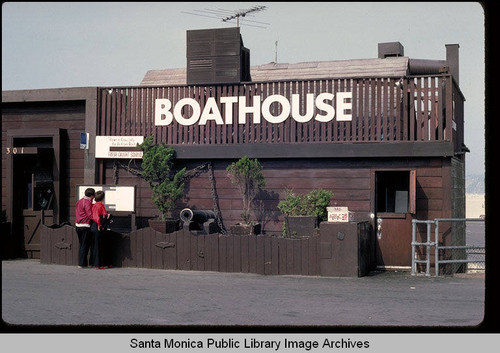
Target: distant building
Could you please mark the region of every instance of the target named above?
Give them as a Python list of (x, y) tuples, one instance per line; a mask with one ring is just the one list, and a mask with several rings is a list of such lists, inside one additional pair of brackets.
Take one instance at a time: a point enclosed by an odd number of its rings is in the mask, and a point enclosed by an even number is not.
[(466, 194), (466, 218), (479, 218), (484, 217), (485, 213), (485, 194)]

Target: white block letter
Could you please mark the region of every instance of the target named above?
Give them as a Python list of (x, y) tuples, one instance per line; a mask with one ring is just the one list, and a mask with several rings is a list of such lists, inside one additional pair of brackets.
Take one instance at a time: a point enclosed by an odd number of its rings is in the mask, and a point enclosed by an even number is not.
[(331, 121), (334, 117), (335, 115), (335, 111), (334, 107), (330, 104), (328, 104), (324, 101), (329, 100), (331, 100), (333, 104), (333, 101), (334, 95), (331, 93), (322, 93), (317, 96), (316, 100), (316, 104), (317, 108), (327, 113), (325, 114), (317, 114), (315, 118), (315, 120), (319, 121), (320, 122), (327, 122)]
[[(262, 115), (268, 122), (273, 123), (280, 123), (284, 121), (289, 117), (291, 108), (288, 99), (281, 95), (271, 95), (264, 100), (262, 107)], [(270, 112), (270, 105), (275, 102), (282, 104), (282, 113), (277, 116), (273, 116)]]
[(225, 104), (225, 124), (230, 125), (232, 125), (233, 119), (233, 103), (237, 103), (238, 99), (237, 97), (221, 97), (220, 100), (221, 104)]
[(312, 118), (314, 113), (314, 94), (310, 93), (306, 95), (306, 112), (304, 116), (300, 115), (300, 94), (292, 94), (292, 115), (293, 119), (301, 123), (309, 122)]
[(223, 125), (224, 123), (220, 112), (214, 97), (209, 97), (203, 110), (199, 124), (200, 125), (206, 125), (207, 120), (215, 120), (216, 124), (219, 125)]
[(238, 123), (241, 124), (245, 124), (246, 120), (246, 114), (249, 113), (253, 114), (253, 122), (256, 123), (260, 123), (260, 96), (253, 96), (253, 106), (246, 107), (246, 97), (244, 96), (239, 96), (239, 112)]
[[(200, 117), (200, 107), (197, 101), (191, 98), (183, 98), (177, 102), (174, 108), (174, 116), (177, 122), (182, 125), (187, 126), (192, 125), (196, 123)], [(190, 105), (193, 109), (193, 115), (189, 118), (184, 118), (182, 115), (182, 108), (186, 105)]]
[[(339, 121), (352, 121), (352, 114), (346, 114), (345, 111), (349, 109), (352, 113), (352, 92), (338, 92), (337, 95), (336, 100), (337, 116), (336, 120)], [(345, 99), (351, 99), (351, 102), (347, 103)]]
[(173, 120), (173, 116), (171, 112), (170, 111), (172, 105), (170, 100), (168, 99), (156, 99), (155, 102), (155, 124), (156, 126), (167, 125), (171, 124)]

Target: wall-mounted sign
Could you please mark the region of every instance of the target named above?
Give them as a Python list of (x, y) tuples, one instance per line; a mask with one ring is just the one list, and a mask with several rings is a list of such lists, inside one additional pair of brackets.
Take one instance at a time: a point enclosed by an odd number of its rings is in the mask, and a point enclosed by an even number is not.
[(142, 158), (143, 152), (137, 145), (142, 143), (144, 140), (144, 136), (96, 136), (96, 145), (95, 158), (123, 158), (125, 159)]
[(348, 212), (348, 207), (327, 207), (328, 218), (328, 222), (349, 222), (351, 217), (349, 210)]
[[(174, 120), (181, 125), (188, 126), (196, 124), (203, 125), (210, 121), (214, 121), (218, 125), (246, 124), (247, 114), (253, 117), (253, 124), (260, 124), (263, 119), (272, 124), (280, 124), (290, 117), (300, 123), (306, 123), (313, 119), (319, 122), (329, 122), (336, 117), (336, 121), (352, 121), (352, 92), (338, 92), (335, 97), (333, 93), (322, 93), (316, 96), (312, 93), (306, 94), (304, 103), (299, 94), (291, 94), (291, 101), (285, 96), (277, 94), (269, 96), (261, 102), (262, 98), (254, 95), (251, 102), (247, 102), (247, 96), (240, 96), (220, 97), (218, 103), (214, 97), (209, 97), (202, 110), (198, 101), (192, 98), (183, 98), (173, 104), (168, 98), (155, 99), (155, 125), (170, 125)], [(282, 106), (279, 114), (273, 115), (271, 107), (274, 103)], [(191, 114), (187, 118), (183, 112), (186, 107), (190, 107)], [(234, 110), (238, 112), (238, 121), (234, 121), (233, 114)], [(301, 115), (300, 106), (305, 106), (305, 112)], [(315, 115), (316, 107), (320, 112)]]
[(89, 142), (88, 144), (89, 138), (89, 133), (81, 132), (80, 135), (80, 149), (88, 149), (89, 147)]
[(101, 190), (105, 192), (104, 204), (108, 212), (135, 212), (135, 186), (116, 186), (94, 185), (77, 185), (76, 195), (78, 200), (82, 198), (86, 189), (89, 188), (94, 188), (95, 192)]

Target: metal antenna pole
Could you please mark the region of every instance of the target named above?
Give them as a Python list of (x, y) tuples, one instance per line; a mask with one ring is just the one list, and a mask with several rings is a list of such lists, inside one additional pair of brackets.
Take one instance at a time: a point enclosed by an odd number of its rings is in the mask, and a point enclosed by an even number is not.
[(278, 62), (277, 59), (278, 43), (278, 41), (275, 41), (275, 58), (274, 62), (276, 63)]
[(236, 19), (237, 23), (237, 27), (239, 27), (239, 18), (241, 17), (245, 17), (246, 14), (263, 10), (267, 7), (265, 6), (255, 6), (255, 7), (245, 10), (236, 13), (236, 14), (223, 18), (222, 21), (225, 22), (234, 19)]

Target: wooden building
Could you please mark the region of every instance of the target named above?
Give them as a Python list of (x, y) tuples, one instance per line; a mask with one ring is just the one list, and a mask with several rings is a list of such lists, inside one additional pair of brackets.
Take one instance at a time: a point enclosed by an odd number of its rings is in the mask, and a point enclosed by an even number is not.
[[(237, 28), (231, 34), (236, 45), (228, 49), (235, 56), (236, 70), (214, 48), (218, 47), (217, 31), (208, 33), (188, 33), (188, 64), (186, 69), (154, 70), (147, 72), (139, 87), (99, 87), (14, 91), (2, 91), (2, 206), (12, 227), (12, 239), (33, 257), (38, 256), (37, 224), (73, 223), (77, 185), (135, 186), (135, 222), (138, 228), (147, 226), (145, 220), (157, 215), (147, 183), (130, 171), (140, 166), (140, 160), (125, 153), (120, 157), (120, 148), (111, 148), (107, 157), (96, 151), (96, 137), (153, 137), (156, 143), (163, 142), (175, 148), (178, 166), (192, 169), (208, 161), (212, 163), (216, 190), (212, 190), (208, 171), (199, 173), (187, 182), (185, 197), (176, 208), (213, 209), (215, 191), (225, 227), (240, 221), (242, 204), (236, 187), (230, 184), (225, 172), (228, 164), (246, 155), (261, 162), (267, 183), (258, 197), (254, 216), (263, 226), (264, 234), (280, 236), (284, 219), (276, 207), (288, 188), (300, 193), (319, 188), (333, 190), (332, 206), (347, 206), (356, 220), (371, 222), (376, 230), (377, 221), (382, 219), (382, 232), (373, 234), (377, 244), (377, 266), (384, 268), (408, 267), (411, 263), (411, 219), (460, 218), (465, 217), (465, 191), (464, 98), (459, 88), (458, 45), (446, 45), (446, 60), (417, 60), (405, 57), (401, 43), (379, 43), (379, 58), (290, 64), (274, 63), (251, 67)], [(450, 224), (442, 228), (441, 241), (448, 245), (462, 245), (465, 240), (465, 229)], [(197, 43), (208, 43), (206, 51), (189, 49)], [(88, 149), (81, 148), (81, 137), (90, 136)], [(210, 36), (200, 42), (197, 34)], [(208, 70), (211, 75), (189, 70)]]

